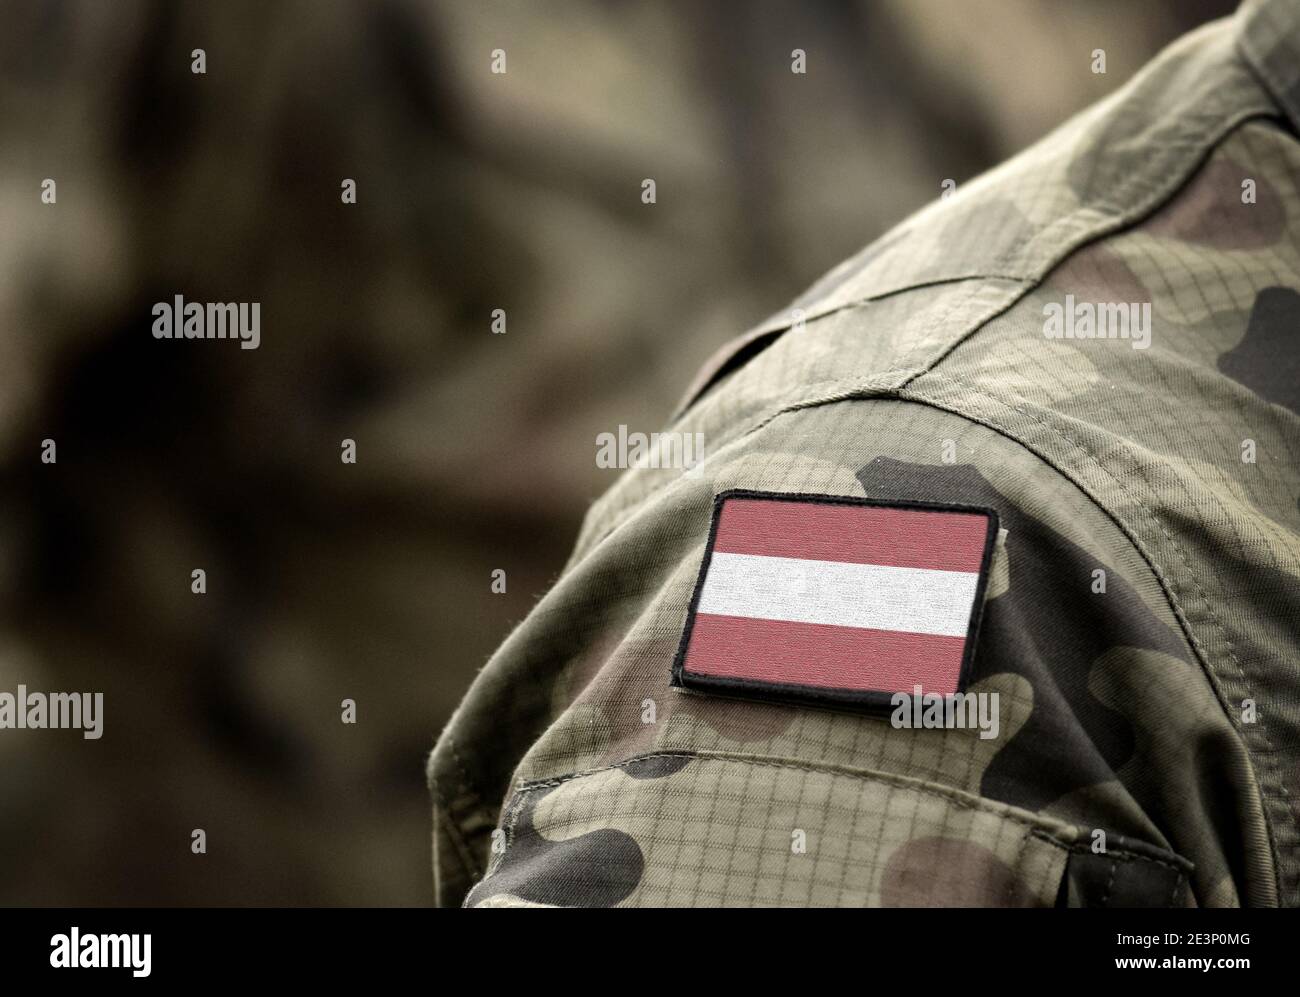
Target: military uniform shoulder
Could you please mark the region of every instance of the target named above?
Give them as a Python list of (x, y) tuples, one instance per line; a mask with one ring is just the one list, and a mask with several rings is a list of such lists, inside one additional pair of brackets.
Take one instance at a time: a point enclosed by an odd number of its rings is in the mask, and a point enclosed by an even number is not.
[(1249, 118), (1280, 113), (1239, 50), (1245, 29), (1237, 19), (1212, 23), (1175, 43), (1115, 94), (1077, 115), (1029, 149), (922, 210), (822, 278), (789, 308), (762, 325), (784, 325), (792, 308), (808, 321), (852, 304), (923, 285), (975, 278), (999, 277), (1022, 281), (1039, 280), (1074, 248), (1145, 215), (1167, 200), (1187, 181), (1205, 155), (1232, 127)]
[[(1212, 23), (1173, 44), (1119, 91), (1073, 118), (1031, 148), (915, 214), (817, 281), (806, 293), (719, 352), (700, 373), (683, 400), (684, 409), (787, 332), (816, 324), (824, 344), (800, 342), (801, 362), (783, 365), (805, 380), (801, 388), (784, 381), (791, 394), (763, 399), (783, 406), (809, 403), (833, 381), (835, 391), (895, 389), (929, 368), (972, 331), (1007, 309), (1078, 248), (1141, 220), (1177, 194), (1212, 149), (1245, 120), (1282, 116), (1278, 105), (1259, 82), (1258, 63), (1277, 58), (1261, 21), (1285, 16), (1268, 3), (1262, 11), (1249, 6), (1232, 19)], [(871, 345), (836, 334), (839, 329), (871, 327)], [(836, 355), (824, 368), (801, 356), (821, 349)], [(908, 299), (891, 307), (883, 303), (901, 294)], [(752, 396), (752, 386), (741, 384), (738, 393)], [(1255, 58), (1248, 52), (1247, 39), (1255, 39)], [(769, 374), (760, 373), (768, 387), (775, 383)]]

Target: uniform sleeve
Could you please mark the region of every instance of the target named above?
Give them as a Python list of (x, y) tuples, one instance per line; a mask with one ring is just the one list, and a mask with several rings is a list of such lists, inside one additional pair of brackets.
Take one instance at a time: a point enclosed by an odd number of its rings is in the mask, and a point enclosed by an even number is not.
[[(991, 906), (1228, 904), (1236, 901), (1228, 842), (1212, 814), (1253, 806), (1241, 748), (1194, 659), (1150, 567), (1105, 512), (1035, 455), (982, 425), (916, 401), (841, 399), (780, 414), (751, 431), (722, 438), (693, 469), (637, 469), (591, 511), (573, 558), (558, 583), (490, 661), (430, 758), (439, 900), (470, 905), (709, 905)], [(988, 508), (998, 513), (998, 538), (980, 595), (983, 610), (964, 689), (991, 703), (982, 724), (902, 727), (888, 714), (676, 687), (671, 676), (709, 540), (716, 497), (730, 490)]]

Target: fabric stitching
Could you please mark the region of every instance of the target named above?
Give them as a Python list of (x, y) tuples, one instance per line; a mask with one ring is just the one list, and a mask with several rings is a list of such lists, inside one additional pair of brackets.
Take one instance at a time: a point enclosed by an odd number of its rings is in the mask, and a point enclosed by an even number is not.
[[(1217, 629), (1244, 689), (1250, 698), (1254, 698), (1250, 682), (1235, 650), (1231, 638), (1192, 568), (1185, 551), (1165, 527), (1160, 518), (1140, 497), (1134, 496), (1088, 447), (1038, 416), (1006, 399), (997, 398), (959, 378), (931, 373), (932, 379), (951, 384), (996, 404), (1002, 404), (1023, 416), (1032, 420), (1089, 458), (1095, 467), (1107, 475), (1121, 494), (1131, 497), (1157, 528), (1177, 553), (1193, 583), (1209, 620)], [(1181, 622), (1186, 616), (1172, 582), (1146, 552), (1144, 547), (1135, 540), (1135, 545), (1143, 555), (1160, 581), (1171, 607)], [(1208, 653), (1185, 623), (1185, 632), (1207, 673), (1213, 676)], [(1268, 756), (1272, 759), (1276, 749), (1264, 725), (1260, 723), (1258, 730), (1266, 745)], [(1286, 788), (1279, 782), (1277, 786), (1283, 799), (1290, 798)], [(1087, 490), (1077, 482), (1073, 482), (1086, 494)], [(1145, 483), (1150, 483), (1139, 465)], [(1093, 499), (1098, 506), (1105, 507)]]
[[(919, 378), (933, 372), (958, 346), (972, 339), (1000, 315), (1014, 306), (1052, 271), (1077, 251), (1138, 223), (1176, 195), (1196, 172), (1197, 167), (1240, 127), (1254, 120), (1276, 120), (1277, 113), (1270, 103), (1270, 107), (1251, 106), (1221, 120), (1204, 144), (1188, 143), (1190, 149), (1200, 153), (1175, 180), (1152, 186), (1126, 211), (1113, 201), (1078, 207), (1034, 236), (1041, 240), (1049, 230), (1062, 229), (1068, 234), (1065, 243), (1034, 272), (1026, 276), (971, 276), (937, 283), (962, 283), (968, 281), (1006, 280), (1022, 286), (1011, 289), (1012, 297), (971, 321), (963, 331), (940, 344), (938, 352), (917, 371), (908, 368), (925, 349), (924, 343), (914, 346), (877, 375), (881, 380), (894, 376), (903, 377), (896, 387), (880, 389), (884, 392), (904, 390)], [(820, 399), (777, 400), (775, 409), (736, 436), (733, 443), (757, 432), (781, 414), (835, 400), (828, 397)], [(589, 542), (588, 551), (594, 549), (627, 521), (636, 505), (642, 504), (681, 479), (675, 478), (656, 485), (638, 497), (633, 507), (622, 512), (603, 533)], [(1086, 211), (1096, 212), (1113, 205), (1115, 209), (1099, 223), (1084, 229), (1084, 234), (1071, 241), (1069, 231)], [(871, 298), (807, 318), (808, 325), (844, 310), (852, 310), (878, 299)], [(931, 328), (940, 328), (964, 301), (955, 295)], [(669, 428), (681, 423), (700, 396), (669, 419)], [(846, 391), (861, 390), (841, 382), (830, 382), (827, 391), (839, 387)], [(922, 289), (930, 284), (921, 282), (900, 292)], [(1133, 186), (1142, 193), (1136, 181)]]
[[(1130, 188), (1112, 195), (1112, 199), (1093, 205), (1082, 206), (1040, 230), (1033, 238), (1046, 241), (1046, 236), (1059, 227), (1067, 233), (1065, 239), (1026, 282), (1029, 286), (1024, 289), (1022, 296), (1037, 287), (1049, 273), (1082, 248), (1132, 226), (1157, 210), (1180, 192), (1195, 174), (1200, 164), (1234, 132), (1248, 121), (1261, 118), (1275, 118), (1276, 114), (1255, 105), (1223, 118), (1203, 141), (1191, 141), (1182, 143), (1188, 151), (1199, 153), (1196, 157), (1186, 156), (1185, 170), (1152, 185), (1144, 194), (1137, 181), (1146, 179), (1138, 176)], [(948, 342), (947, 346), (918, 372), (899, 385), (900, 390), (936, 367), (961, 344), (977, 335), (1000, 313), (995, 313)], [(1105, 221), (1084, 228), (1083, 234), (1070, 239), (1070, 230), (1084, 212), (1090, 210), (1109, 216)], [(1125, 209), (1120, 202), (1133, 188), (1139, 192), (1136, 201)], [(897, 366), (904, 369), (920, 351), (920, 346), (902, 358)], [(1021, 298), (1015, 298), (1005, 308), (1013, 307)]]
[(1101, 900), (1101, 907), (1109, 907), (1110, 895), (1115, 878), (1118, 865), (1118, 861), (1112, 856), (1109, 875), (1105, 886)]
[[(1033, 814), (1017, 812), (1008, 805), (965, 794), (958, 790), (907, 777), (846, 767), (727, 752), (662, 751), (636, 755), (608, 765), (546, 778), (527, 780), (516, 785), (516, 799), (539, 789), (552, 789), (570, 782), (613, 771), (623, 771), (627, 765), (658, 759), (686, 759), (697, 762), (727, 762), (828, 775), (837, 775), (914, 791), (941, 799), (955, 806), (976, 813), (988, 814), (1026, 827), (1029, 834), (1066, 851), (1084, 851), (1088, 846), (1062, 839)], [(1175, 870), (1180, 868), (1174, 862), (1117, 848), (1111, 854), (1125, 857), (1124, 861), (1143, 860)], [(1187, 862), (1182, 857), (1170, 852), (1172, 858)]]
[[(1117, 524), (1151, 569), (1220, 702), (1234, 729), (1245, 739), (1249, 734), (1232, 721), (1225, 695), (1211, 666), (1208, 653), (1190, 626), (1190, 618), (1184, 609), (1172, 582), (1136, 536), (1131, 535), (1128, 527), (1078, 482), (1040, 454), (1036, 454), (1072, 482)], [(1264, 742), (1264, 752), (1247, 752), (1260, 794), (1278, 800), (1286, 813), (1290, 812), (1289, 793), (1276, 775), (1276, 749), (1262, 722), (1252, 728)], [(1137, 504), (1155, 524), (1177, 553), (1193, 582), (1204, 606), (1204, 614), (1219, 632), (1245, 691), (1253, 697), (1249, 681), (1222, 622), (1210, 603), (1183, 549), (1165, 528), (1159, 518), (1139, 498)], [(1122, 494), (1130, 495), (1115, 475), (1109, 471), (1089, 449), (1033, 414), (1025, 411), (1008, 400), (996, 398), (961, 380), (931, 372), (926, 376), (931, 380), (946, 382), (996, 404), (1002, 404), (1031, 419), (1088, 457), (1096, 467), (1109, 477)], [(933, 406), (995, 429), (1035, 453), (1033, 449), (1008, 431), (977, 419), (964, 412), (917, 395), (905, 399)], [(1265, 813), (1277, 886), (1284, 887), (1283, 873), (1272, 815)], [(1262, 767), (1255, 759), (1262, 754)]]
[(482, 874), (473, 859), (463, 834), (439, 785), (434, 781), (431, 786), (433, 792), (435, 804), (442, 812), (445, 818), (445, 824), (449, 832), (449, 836), (455, 846), (455, 854), (464, 872), (468, 874), (470, 879), (476, 879)]

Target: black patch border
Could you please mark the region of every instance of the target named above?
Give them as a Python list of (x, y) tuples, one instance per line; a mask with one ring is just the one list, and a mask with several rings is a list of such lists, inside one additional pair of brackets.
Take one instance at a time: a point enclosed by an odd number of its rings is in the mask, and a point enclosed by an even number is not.
[(854, 712), (887, 713), (893, 710), (892, 697), (902, 690), (865, 690), (812, 686), (702, 675), (686, 672), (684, 665), (703, 587), (711, 561), (722, 508), (726, 501), (733, 498), (754, 498), (793, 502), (950, 512), (985, 516), (987, 520), (987, 532), (956, 690), (961, 693), (967, 688), (984, 608), (986, 589), (999, 530), (999, 517), (996, 509), (980, 506), (784, 492), (771, 492), (747, 489), (727, 489), (715, 495), (707, 543), (688, 610), (685, 625), (671, 669), (671, 687), (723, 696)]

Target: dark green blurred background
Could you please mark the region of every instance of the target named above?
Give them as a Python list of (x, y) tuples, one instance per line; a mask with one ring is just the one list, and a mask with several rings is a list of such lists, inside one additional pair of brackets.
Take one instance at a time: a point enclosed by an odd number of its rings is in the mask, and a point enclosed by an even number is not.
[[(613, 480), (593, 460), (598, 432), (659, 428), (700, 362), (911, 210), (1024, 146), (1121, 83), (1168, 40), (1232, 7), (1228, 1), (889, 0), (874, 2), (397, 1), (211, 2), (1, 0), (0, 33), (0, 690), (103, 691), (106, 733), (96, 742), (71, 731), (0, 731), (0, 904), (422, 904), (431, 901), (424, 755), (477, 669), (560, 569), (585, 506)], [(152, 339), (150, 306), (179, 292), (194, 301), (261, 301), (261, 348)], [(358, 701), (359, 724), (340, 724), (341, 699)], [(358, 204), (340, 204), (341, 179), (357, 179)], [(190, 854), (191, 829), (207, 830), (208, 855)], [(341, 439), (357, 440), (359, 463), (340, 464)], [(40, 463), (40, 440), (57, 440), (58, 465)], [(507, 309), (508, 334), (490, 334), (492, 309)], [(790, 73), (791, 49), (807, 50), (808, 74)], [(208, 595), (190, 593), (194, 567), (208, 571)], [(191, 49), (206, 49), (207, 75), (190, 73)], [(507, 570), (508, 594), (490, 593), (492, 569)], [(40, 182), (57, 180), (57, 205), (40, 203)], [(644, 177), (657, 180), (658, 204), (640, 203)], [(1090, 72), (1092, 49), (1107, 50), (1107, 75)], [(495, 48), (507, 51), (507, 74), (489, 72)]]

